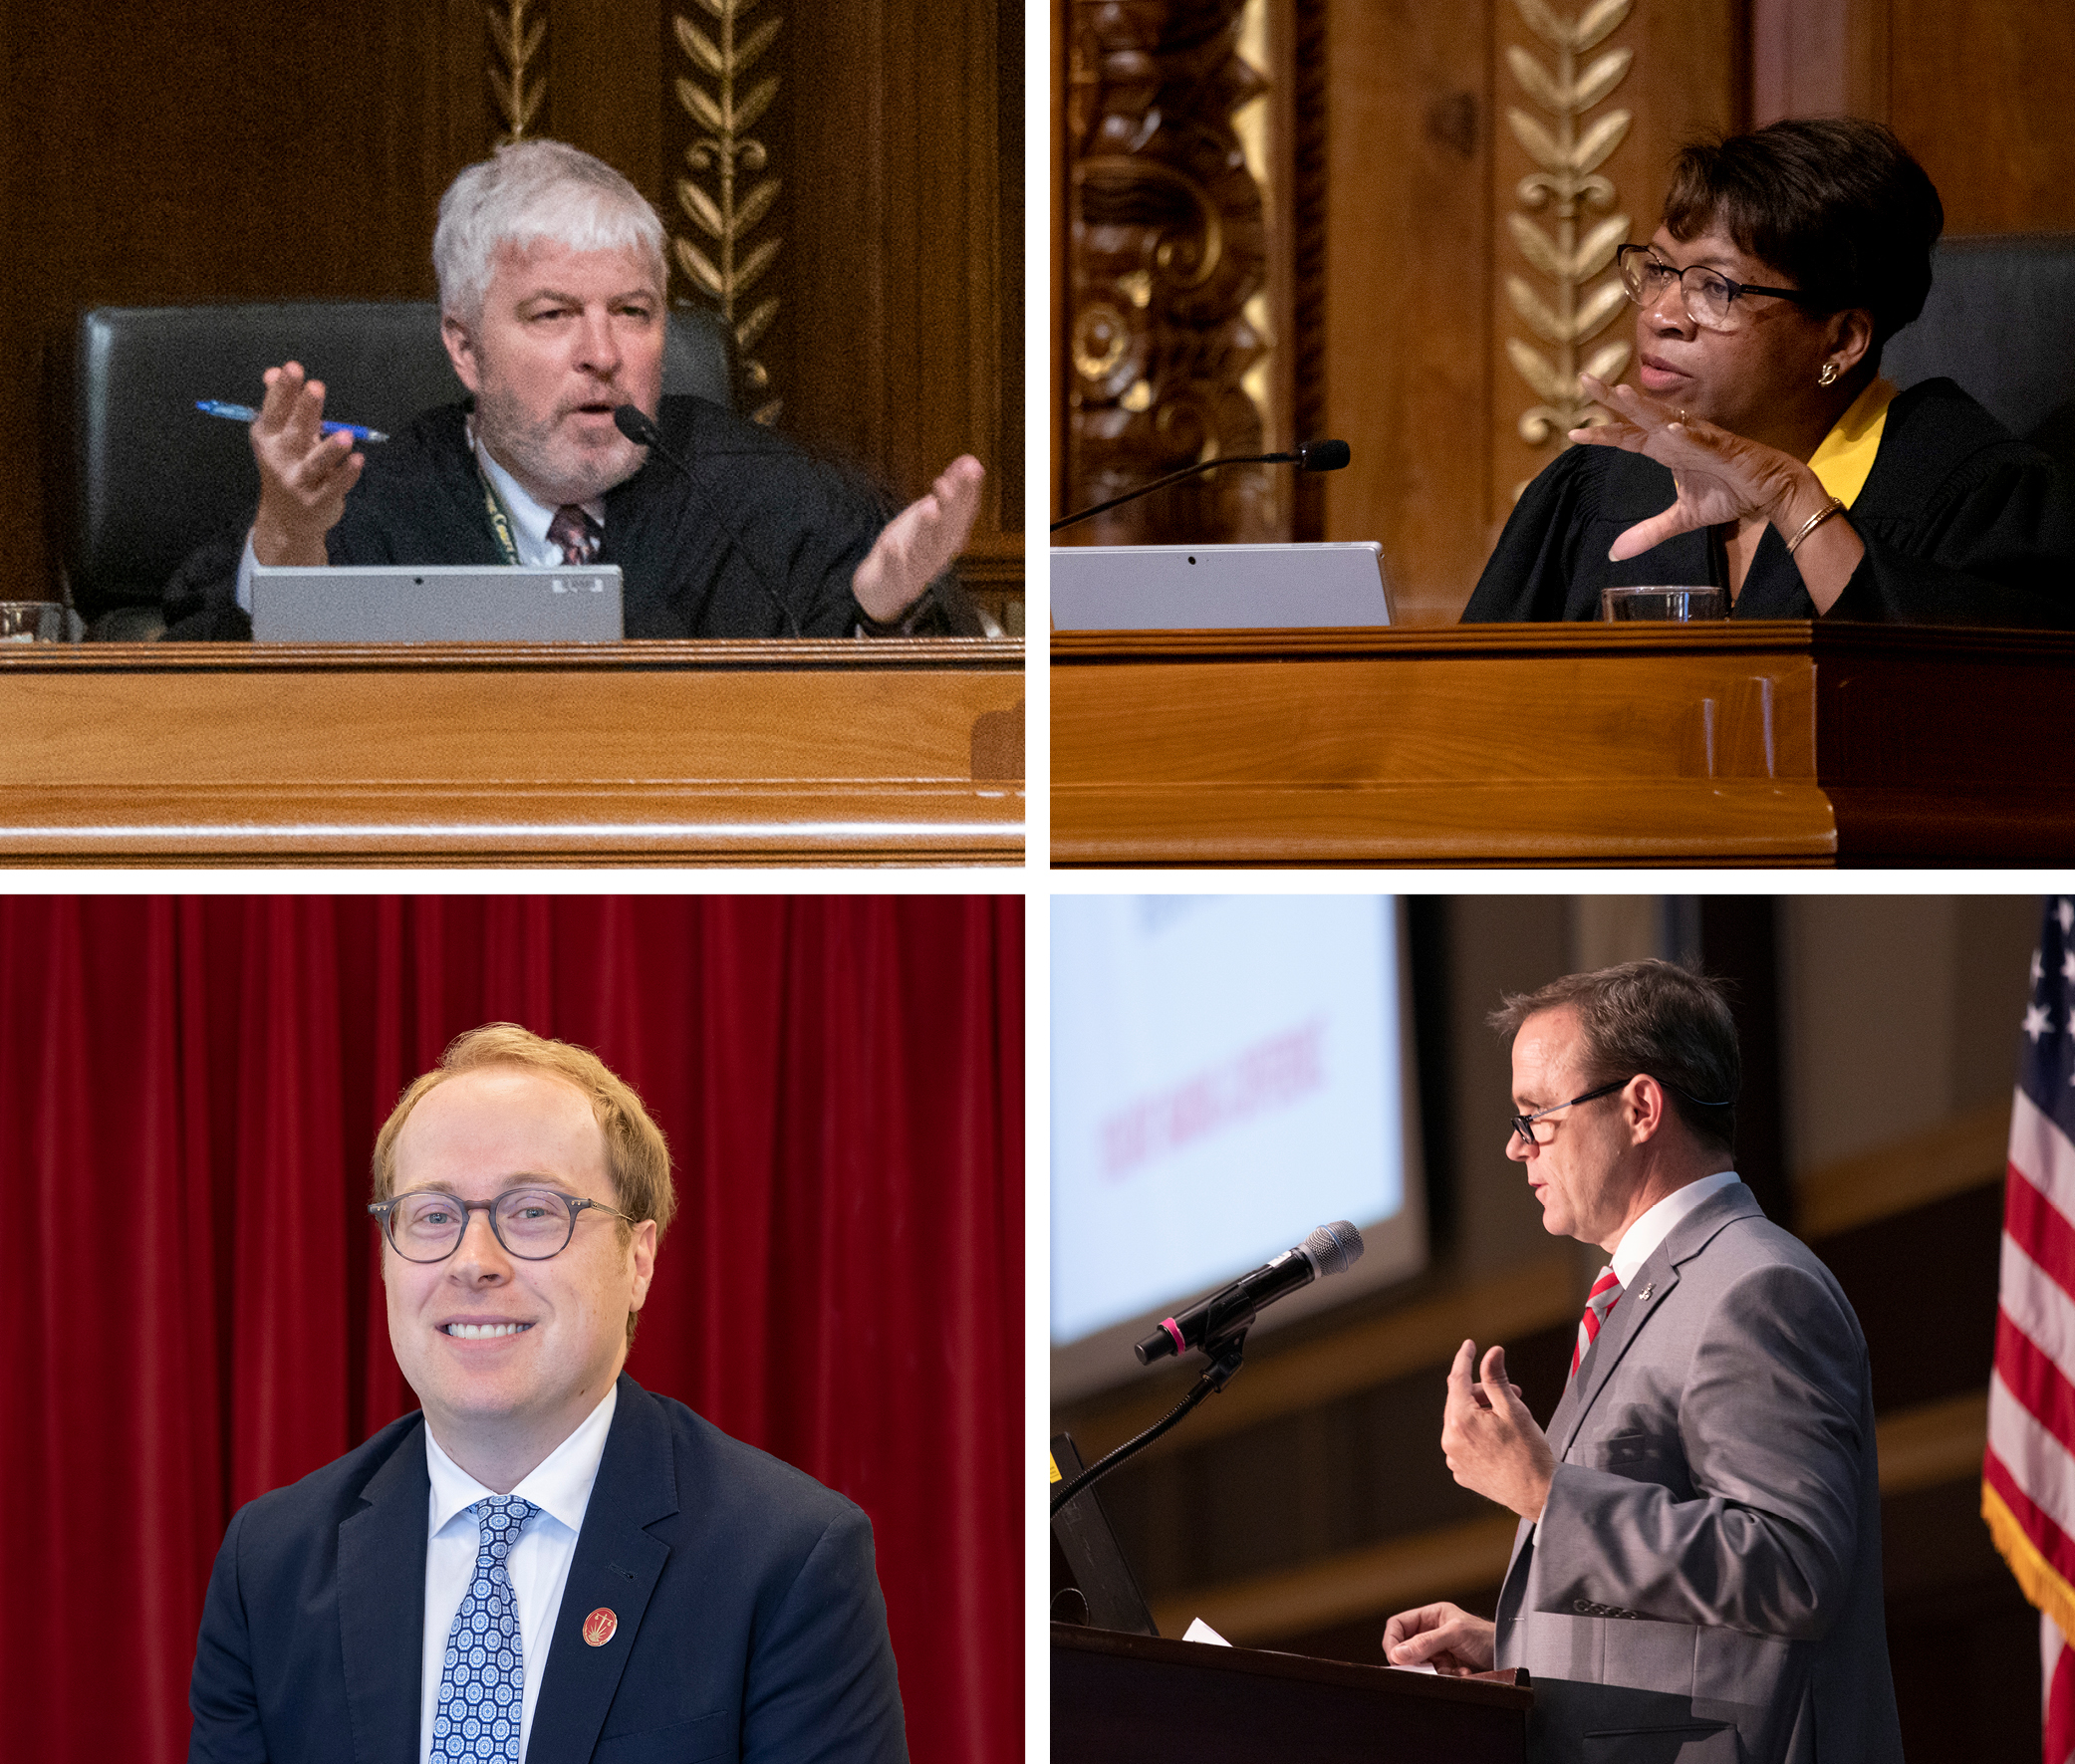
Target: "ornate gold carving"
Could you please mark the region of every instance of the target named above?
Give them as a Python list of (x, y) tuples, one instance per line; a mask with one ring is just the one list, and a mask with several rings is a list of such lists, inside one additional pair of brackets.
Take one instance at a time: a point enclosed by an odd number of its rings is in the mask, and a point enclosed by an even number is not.
[[(687, 277), (715, 303), (731, 329), (745, 381), (755, 392), (769, 389), (769, 372), (749, 354), (768, 330), (780, 307), (777, 295), (768, 295), (743, 310), (742, 301), (771, 268), (783, 242), (776, 233), (746, 246), (745, 239), (769, 213), (782, 185), (775, 174), (751, 181), (741, 174), (764, 172), (769, 156), (765, 145), (748, 133), (776, 99), (780, 80), (771, 74), (742, 91), (739, 85), (777, 38), (784, 20), (772, 16), (737, 38), (737, 23), (759, 5), (761, 0), (697, 0), (718, 28), (718, 41), (680, 14), (673, 19), (676, 41), (686, 57), (713, 86), (680, 76), (674, 83), (678, 101), (700, 130), (685, 151), (690, 171), (711, 176), (711, 189), (684, 175), (676, 180), (676, 194), (683, 213), (710, 244), (710, 253), (685, 235), (672, 240), (675, 259)], [(783, 400), (773, 397), (753, 410), (755, 420), (768, 424), (778, 416)]]
[(491, 42), (503, 67), (491, 63), (487, 74), (506, 129), (497, 144), (523, 139), (538, 113), (545, 93), (545, 76), (528, 83), (527, 74), (545, 36), (548, 21), (544, 15), (527, 22), (532, 0), (506, 0), (502, 6), (487, 0), (484, 9)]
[[(1618, 212), (1578, 232), (1584, 212), (1613, 209), (1616, 186), (1596, 170), (1622, 142), (1633, 119), (1629, 110), (1610, 110), (1579, 132), (1582, 117), (1611, 94), (1629, 71), (1634, 51), (1614, 48), (1579, 71), (1578, 60), (1610, 35), (1627, 17), (1633, 0), (1596, 0), (1573, 17), (1561, 17), (1543, 0), (1514, 0), (1520, 16), (1533, 33), (1557, 52), (1553, 72), (1522, 46), (1509, 46), (1505, 59), (1516, 81), (1534, 103), (1557, 120), (1554, 130), (1519, 107), (1505, 113), (1514, 136), (1538, 166), (1516, 186), (1523, 209), (1552, 211), (1555, 237), (1521, 212), (1507, 216), (1512, 238), (1529, 264), (1556, 286), (1552, 303), (1519, 274), (1507, 274), (1505, 288), (1515, 312), (1554, 354), (1554, 360), (1518, 337), (1507, 337), (1505, 351), (1516, 371), (1542, 401), (1522, 413), (1517, 432), (1533, 447), (1582, 423), (1607, 420), (1579, 390), (1579, 350), (1607, 327), (1626, 302), (1618, 277), (1586, 287), (1608, 267), (1628, 233), (1630, 216)], [(1620, 340), (1603, 345), (1584, 363), (1584, 371), (1611, 382), (1627, 367), (1632, 345)]]
[[(1262, 450), (1262, 413), (1242, 382), (1267, 346), (1244, 308), (1266, 279), (1262, 194), (1234, 127), (1233, 113), (1266, 91), (1265, 81), (1238, 53), (1244, 0), (1072, 0), (1068, 124), (1071, 162), (1069, 434), (1063, 492), (1066, 507), (1085, 506), (1201, 459)], [(1273, 491), (1257, 468), (1234, 468), (1092, 522), (1088, 536), (1215, 540), (1267, 534), (1275, 517)]]

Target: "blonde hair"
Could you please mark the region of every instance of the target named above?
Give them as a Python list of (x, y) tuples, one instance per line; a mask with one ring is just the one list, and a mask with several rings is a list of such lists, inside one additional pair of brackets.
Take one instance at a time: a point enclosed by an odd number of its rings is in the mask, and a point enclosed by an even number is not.
[(458, 1074), (498, 1067), (516, 1068), (560, 1079), (586, 1095), (605, 1139), (608, 1171), (620, 1211), (632, 1222), (654, 1221), (658, 1243), (675, 1208), (666, 1137), (647, 1112), (638, 1094), (589, 1050), (570, 1043), (541, 1037), (515, 1024), (500, 1021), (472, 1029), (454, 1039), (434, 1069), (420, 1076), (404, 1091), (377, 1136), (372, 1161), (375, 1200), (389, 1200), (395, 1190), (395, 1141), (410, 1111), (435, 1087)]

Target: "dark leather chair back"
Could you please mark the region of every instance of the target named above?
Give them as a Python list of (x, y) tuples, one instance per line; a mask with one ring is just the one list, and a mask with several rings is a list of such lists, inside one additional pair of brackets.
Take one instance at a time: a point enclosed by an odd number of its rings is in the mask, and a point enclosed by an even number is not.
[[(80, 317), (71, 376), (71, 480), (59, 497), (66, 520), (58, 550), (71, 600), (89, 618), (121, 606), (156, 605), (163, 585), (194, 547), (238, 530), (257, 503), (258, 478), (244, 426), (196, 412), (198, 398), (259, 404), (265, 367), (296, 359), (327, 385), (326, 414), (393, 433), (419, 411), (463, 396), (441, 343), (436, 303), (384, 302), (97, 309)], [(721, 319), (698, 308), (672, 307), (665, 356), (664, 390), (732, 404), (729, 335)]]
[(2075, 233), (1947, 237), (1935, 251), (1934, 284), (1922, 317), (1888, 342), (1881, 371), (1901, 388), (1938, 376), (1954, 379), (2019, 436), (2033, 437), (2054, 411), (2075, 396)]

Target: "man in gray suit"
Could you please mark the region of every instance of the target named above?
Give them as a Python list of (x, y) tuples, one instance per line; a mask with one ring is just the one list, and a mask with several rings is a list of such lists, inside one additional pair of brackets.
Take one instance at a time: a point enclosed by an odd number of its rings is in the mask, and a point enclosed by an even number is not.
[(1867, 1349), (1852, 1309), (1830, 1273), (1795, 1237), (1767, 1220), (1731, 1167), (1739, 1064), (1733, 1020), (1717, 988), (1666, 962), (1642, 962), (1562, 979), (1506, 1002), (1492, 1023), (1513, 1038), (1514, 1129), (1507, 1154), (1522, 1163), (1549, 1232), (1597, 1244), (1611, 1256), (1582, 1320), (1569, 1383), (1545, 1435), (1506, 1379), (1502, 1347), (1487, 1352), (1476, 1384), (1476, 1344), (1464, 1342), (1448, 1375), (1441, 1444), (1455, 1478), (1522, 1517), (1493, 1624), (1441, 1603), (1392, 1617), (1383, 1641), (1389, 1662), (1456, 1672), (1522, 1665), (1537, 1692), (1530, 1755), (1547, 1759), (1900, 1763), (1902, 1752), (1883, 1614), (1876, 1441)]

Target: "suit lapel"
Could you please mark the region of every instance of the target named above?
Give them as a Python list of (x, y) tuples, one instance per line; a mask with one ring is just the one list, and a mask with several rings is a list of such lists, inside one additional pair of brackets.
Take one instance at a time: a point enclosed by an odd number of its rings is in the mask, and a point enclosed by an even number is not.
[[(656, 1400), (622, 1374), (618, 1401), (558, 1612), (528, 1747), (529, 1759), (590, 1759), (670, 1547), (644, 1529), (678, 1510), (672, 1443), (665, 1416)], [(605, 1643), (593, 1646), (583, 1635), (587, 1617), (601, 1608), (612, 1613), (618, 1626)]]
[[(1763, 1212), (1747, 1188), (1738, 1181), (1708, 1198), (1678, 1224), (1639, 1269), (1613, 1309), (1553, 1412), (1544, 1436), (1561, 1464), (1587, 1413), (1628, 1348), (1679, 1282), (1678, 1266), (1698, 1253), (1719, 1229), (1735, 1219)], [(1533, 1528), (1525, 1519), (1518, 1525), (1500, 1600), (1501, 1613)]]
[(1749, 1189), (1737, 1181), (1709, 1197), (1679, 1222), (1639, 1269), (1622, 1295), (1551, 1419), (1547, 1438), (1559, 1461), (1565, 1457), (1585, 1417), (1629, 1348), (1679, 1283), (1679, 1266), (1698, 1254), (1718, 1231), (1737, 1218), (1762, 1214)]
[(388, 1764), (417, 1755), (420, 1722), (424, 1594), (429, 1495), (422, 1422), (408, 1432), (362, 1490), (363, 1506), (340, 1523), (338, 1534), (338, 1599), (346, 1686), (356, 1758), (363, 1764)]

